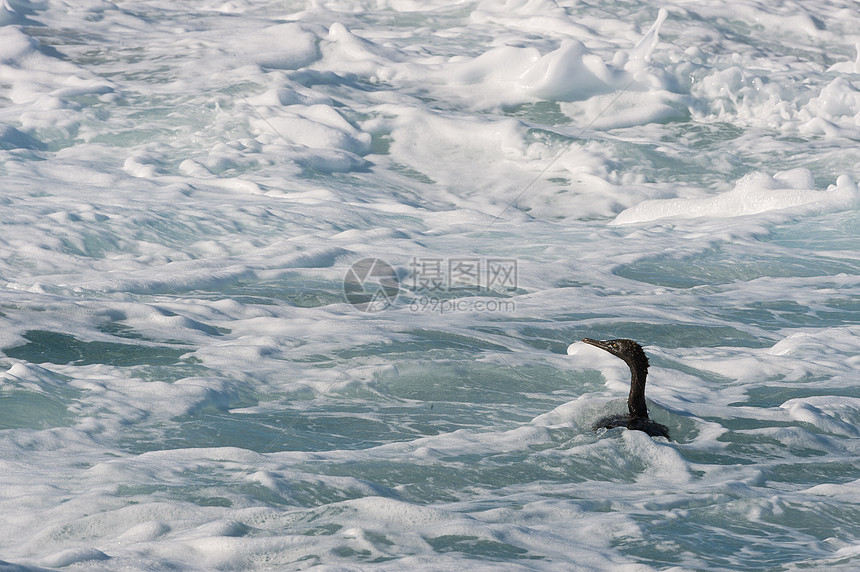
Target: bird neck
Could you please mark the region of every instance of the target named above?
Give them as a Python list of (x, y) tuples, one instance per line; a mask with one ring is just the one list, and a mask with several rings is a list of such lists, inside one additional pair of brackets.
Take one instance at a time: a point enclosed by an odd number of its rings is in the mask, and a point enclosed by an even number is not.
[(647, 366), (642, 367), (631, 363), (629, 365), (631, 373), (631, 386), (628, 401), (628, 408), (630, 417), (648, 419), (647, 407), (645, 399), (645, 388), (647, 373)]

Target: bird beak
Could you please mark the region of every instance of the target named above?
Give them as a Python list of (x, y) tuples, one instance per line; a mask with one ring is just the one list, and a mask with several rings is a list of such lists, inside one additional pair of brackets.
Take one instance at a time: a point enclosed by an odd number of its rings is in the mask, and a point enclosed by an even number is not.
[(587, 344), (601, 349), (609, 353), (618, 357), (622, 357), (608, 345), (607, 341), (591, 339), (592, 338), (584, 338), (580, 341)]

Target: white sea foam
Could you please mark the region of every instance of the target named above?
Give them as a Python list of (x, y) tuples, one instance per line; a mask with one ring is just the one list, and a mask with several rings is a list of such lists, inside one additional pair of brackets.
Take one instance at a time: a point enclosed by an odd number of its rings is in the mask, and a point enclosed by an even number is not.
[(856, 210), (860, 200), (857, 185), (847, 176), (841, 177), (825, 191), (817, 191), (811, 172), (806, 169), (796, 169), (790, 171), (777, 173), (771, 176), (761, 173), (752, 173), (740, 179), (732, 190), (713, 197), (693, 199), (662, 199), (643, 202), (620, 213), (614, 220), (613, 224), (624, 224), (639, 223), (669, 217), (680, 218), (711, 217), (724, 218), (759, 214), (774, 211), (785, 211), (808, 214)]
[[(860, 337), (858, 323), (859, 14), (851, 2), (813, 0), (801, 6), (760, 1), (593, 4), (545, 0), (328, 0), (324, 2), (105, 0), (0, 0), (0, 513), (0, 569), (439, 569), (582, 570), (856, 568)], [(636, 338), (649, 354), (648, 403), (651, 417), (669, 427), (671, 441), (628, 430), (592, 431), (594, 419), (624, 410), (630, 372), (622, 361), (578, 339)], [(354, 263), (366, 257), (390, 263), (400, 281), (396, 300), (386, 288), (373, 309), (355, 301)]]

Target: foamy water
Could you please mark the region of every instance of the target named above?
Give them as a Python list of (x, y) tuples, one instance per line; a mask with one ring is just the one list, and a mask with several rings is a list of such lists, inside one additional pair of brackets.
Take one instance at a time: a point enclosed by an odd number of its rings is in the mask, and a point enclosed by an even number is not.
[[(460, 2), (430, 0), (200, 1), (0, 0), (0, 515), (0, 570), (428, 569), (445, 570), (855, 569), (860, 563), (860, 191), (860, 12), (852, 1), (612, 3), (523, 0)], [(650, 356), (649, 405), (653, 419), (669, 427), (672, 441), (622, 429), (593, 433), (593, 421), (624, 409), (630, 374), (622, 362), (578, 339), (635, 338)]]

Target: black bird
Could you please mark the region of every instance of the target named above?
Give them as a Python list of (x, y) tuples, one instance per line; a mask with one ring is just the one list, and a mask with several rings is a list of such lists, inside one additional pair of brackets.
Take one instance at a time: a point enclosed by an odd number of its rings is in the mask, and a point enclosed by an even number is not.
[(631, 386), (628, 401), (628, 415), (615, 415), (602, 418), (592, 426), (595, 431), (601, 428), (625, 427), (629, 429), (642, 431), (653, 437), (658, 436), (669, 438), (668, 427), (649, 419), (644, 393), (649, 362), (645, 353), (638, 343), (630, 339), (598, 340), (583, 338), (582, 342), (602, 349), (620, 358), (626, 362), (631, 372)]

